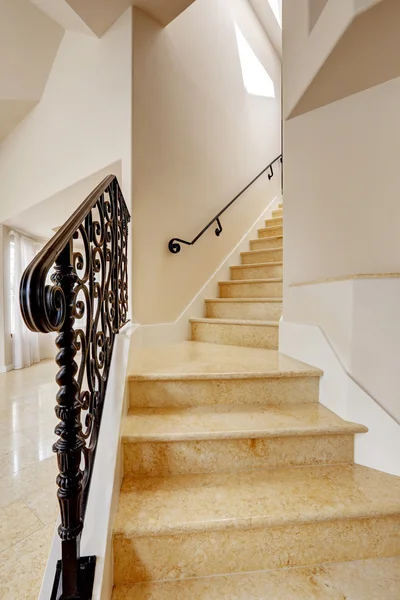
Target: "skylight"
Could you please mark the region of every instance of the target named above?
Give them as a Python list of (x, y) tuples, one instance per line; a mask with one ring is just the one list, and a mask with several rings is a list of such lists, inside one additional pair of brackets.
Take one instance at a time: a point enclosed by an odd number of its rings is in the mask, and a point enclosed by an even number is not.
[(268, 0), (268, 2), (273, 13), (280, 27), (282, 28), (282, 21), (280, 7), (279, 0)]
[(235, 30), (244, 86), (247, 92), (252, 95), (275, 98), (275, 90), (273, 81), (257, 57), (235, 22)]

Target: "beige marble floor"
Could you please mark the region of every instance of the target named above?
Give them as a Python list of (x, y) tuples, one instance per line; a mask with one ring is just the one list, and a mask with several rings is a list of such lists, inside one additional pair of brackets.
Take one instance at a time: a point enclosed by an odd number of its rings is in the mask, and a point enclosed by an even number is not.
[(58, 510), (56, 496), (55, 476), (57, 471), (55, 456), (51, 449), (55, 440), (54, 429), (56, 422), (54, 409), (57, 386), (54, 380), (57, 367), (53, 361), (44, 361), (29, 368), (0, 375), (0, 600), (33, 600), (37, 598), (49, 550)]

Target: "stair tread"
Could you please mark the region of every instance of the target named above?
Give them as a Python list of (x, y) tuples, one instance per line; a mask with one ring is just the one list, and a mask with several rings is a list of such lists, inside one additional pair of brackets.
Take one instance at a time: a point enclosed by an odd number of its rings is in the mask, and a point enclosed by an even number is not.
[(189, 319), (190, 324), (191, 323), (220, 324), (234, 325), (255, 326), (270, 326), (279, 327), (279, 321), (260, 320), (242, 319), (220, 318), (207, 318), (195, 318)]
[[(267, 238), (258, 238), (250, 240), (250, 243), (254, 242), (258, 242), (265, 241), (265, 239), (271, 240), (274, 239), (279, 240), (277, 239), (283, 240), (283, 235), (280, 235), (276, 236), (270, 236)], [(275, 250), (282, 249), (282, 245), (281, 247), (274, 248)]]
[(243, 302), (250, 303), (282, 303), (284, 299), (280, 298), (260, 298), (257, 297), (253, 298), (223, 298), (205, 299), (205, 303), (215, 303), (213, 302), (222, 303), (239, 303)]
[(233, 270), (236, 269), (247, 269), (262, 267), (279, 266), (283, 266), (283, 261), (270, 261), (272, 262), (253, 263), (242, 265), (238, 265), (232, 266), (229, 268)]
[(283, 282), (283, 278), (260, 278), (258, 279), (233, 280), (221, 281), (218, 283), (221, 285), (232, 284), (236, 285), (237, 284), (246, 284), (269, 283), (278, 283)]
[(271, 229), (283, 229), (283, 225), (281, 224), (271, 224), (271, 225), (264, 227), (258, 229), (259, 233), (261, 231), (267, 231)]
[[(241, 256), (248, 255), (252, 255), (271, 252), (271, 253), (283, 250), (283, 247), (279, 247), (275, 248), (269, 248), (258, 250), (253, 250), (241, 252)], [(251, 240), (254, 241), (260, 241), (258, 240)], [(270, 263), (265, 263), (268, 264)]]
[(322, 405), (317, 403), (277, 406), (268, 406), (248, 405), (244, 406), (226, 405), (202, 406), (186, 408), (131, 409), (123, 424), (122, 438), (124, 442), (151, 441), (170, 441), (224, 439), (247, 439), (288, 436), (350, 434), (367, 432), (367, 427), (343, 420)]
[(114, 530), (115, 534), (134, 537), (262, 527), (282, 526), (292, 524), (343, 519), (383, 517), (400, 513), (400, 478), (358, 465), (328, 465), (315, 467), (294, 467), (229, 473), (178, 475), (166, 477), (151, 477), (140, 479), (126, 478), (123, 482)]
[(379, 558), (339, 563), (326, 563), (319, 566), (283, 568), (275, 570), (237, 573), (225, 575), (127, 585), (118, 585), (114, 588), (112, 600), (234, 600), (311, 600), (312, 598), (322, 600), (337, 600), (348, 598), (355, 600), (398, 600), (400, 585), (400, 556), (390, 558)]
[(231, 346), (189, 341), (168, 345), (141, 349), (136, 356), (134, 369), (128, 378), (136, 380), (163, 379), (167, 380), (188, 379), (225, 379), (242, 378), (277, 377), (320, 376), (324, 373), (316, 368), (281, 354), (276, 350)]

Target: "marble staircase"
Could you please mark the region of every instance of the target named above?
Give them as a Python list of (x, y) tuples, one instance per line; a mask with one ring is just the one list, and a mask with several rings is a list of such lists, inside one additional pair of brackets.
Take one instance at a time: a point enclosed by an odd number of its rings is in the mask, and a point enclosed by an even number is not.
[(124, 476), (113, 533), (115, 600), (301, 600), (305, 599), (394, 600), (400, 597), (400, 478), (354, 464), (354, 437), (368, 432), (364, 425), (345, 421), (319, 403), (319, 383), (323, 372), (278, 353), (278, 323), (282, 308), (282, 263), (283, 207), (279, 207), (241, 258), (243, 264), (231, 268), (232, 280), (219, 283), (220, 298), (205, 301), (205, 318), (191, 320), (192, 341), (141, 350), (129, 378), (130, 408), (122, 429)]

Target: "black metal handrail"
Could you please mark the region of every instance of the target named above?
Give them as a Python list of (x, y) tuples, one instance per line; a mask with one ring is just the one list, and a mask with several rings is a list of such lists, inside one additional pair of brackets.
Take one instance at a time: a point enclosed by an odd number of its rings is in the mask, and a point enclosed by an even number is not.
[(57, 493), (62, 521), (58, 529), (61, 540), (61, 560), (58, 564), (51, 599), (89, 599), (93, 585), (96, 557), (80, 557), (80, 540), (83, 527), (85, 510), (96, 449), (115, 336), (128, 319), (127, 249), (129, 213), (116, 177), (111, 175), (103, 180), (31, 262), (22, 276), (20, 288), (20, 306), (25, 323), (33, 332), (59, 332), (55, 342), (58, 349), (56, 360), (59, 370), (55, 378), (59, 387), (56, 399), (55, 415), (60, 421), (55, 428), (58, 439), (53, 447), (58, 462)]
[(172, 238), (168, 244), (168, 248), (171, 253), (176, 254), (180, 252), (181, 248), (180, 244), (184, 244), (190, 246), (195, 244), (196, 242), (211, 226), (215, 222), (217, 223), (217, 227), (215, 230), (215, 235), (218, 236), (222, 233), (223, 229), (219, 218), (242, 194), (262, 175), (267, 171), (270, 170), (268, 174), (269, 181), (274, 175), (273, 165), (279, 161), (282, 163), (282, 154), (280, 154), (266, 167), (244, 188), (208, 223), (195, 237), (191, 242), (180, 238)]

